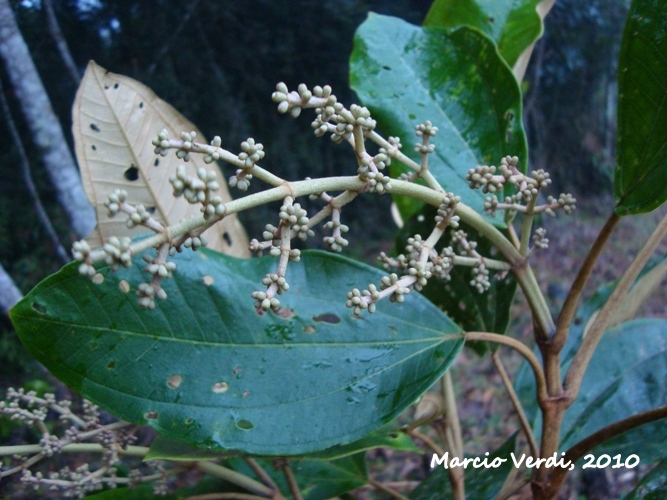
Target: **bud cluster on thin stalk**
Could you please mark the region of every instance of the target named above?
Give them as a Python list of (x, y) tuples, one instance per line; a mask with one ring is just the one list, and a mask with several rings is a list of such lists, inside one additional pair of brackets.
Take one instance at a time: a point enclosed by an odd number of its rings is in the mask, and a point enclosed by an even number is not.
[[(10, 457), (9, 466), (0, 472), (0, 478), (20, 474), (22, 483), (29, 488), (55, 493), (62, 497), (82, 498), (90, 493), (107, 488), (115, 488), (120, 485), (131, 486), (147, 482), (152, 482), (155, 495), (167, 493), (169, 475), (181, 471), (178, 467), (167, 472), (160, 461), (152, 461), (132, 470), (128, 477), (117, 476), (117, 469), (123, 455), (133, 454), (133, 444), (136, 440), (132, 424), (122, 421), (106, 424), (102, 422), (98, 407), (84, 399), (79, 413), (72, 412), (72, 400), (57, 401), (54, 395), (49, 393), (39, 397), (35, 391), (8, 388), (5, 400), (0, 401), (0, 414), (8, 416), (12, 420), (33, 428), (40, 437), (38, 444), (1, 447), (3, 455)], [(57, 471), (48, 473), (34, 472), (30, 469), (43, 460), (79, 450), (100, 454), (99, 466), (93, 469), (89, 463), (73, 468), (66, 466)], [(58, 423), (54, 424), (52, 417), (56, 417)]]
[[(171, 277), (177, 266), (168, 258), (185, 249), (195, 250), (208, 244), (201, 233), (230, 214), (272, 201), (282, 200), (277, 224), (267, 224), (260, 240), (252, 239), (249, 250), (261, 254), (266, 251), (278, 259), (277, 268), (262, 280), (263, 289), (251, 293), (258, 313), (280, 308), (278, 296), (288, 291), (288, 264), (299, 260), (301, 251), (292, 248), (292, 238), (306, 239), (314, 236), (313, 228), (321, 222), (327, 234), (323, 241), (329, 250), (339, 252), (349, 244), (344, 235), (349, 229), (341, 220), (342, 208), (363, 192), (381, 194), (390, 192), (395, 184), (416, 198), (424, 200), (423, 187), (409, 183), (421, 178), (440, 203), (433, 230), (425, 241), (418, 234), (409, 239), (405, 254), (392, 259), (382, 254), (380, 258), (388, 267), (397, 267), (398, 273), (385, 276), (378, 287), (373, 285), (362, 291), (355, 289), (348, 293), (347, 304), (357, 315), (366, 310), (373, 312), (378, 301), (386, 297), (395, 302), (402, 302), (411, 289), (421, 290), (432, 276), (447, 280), (453, 264), (473, 267), (472, 286), (481, 292), (489, 288), (489, 269), (507, 272), (511, 266), (506, 262), (488, 259), (477, 253), (475, 244), (461, 231), (455, 233), (452, 239), (458, 250), (448, 247), (437, 253), (434, 249), (448, 227), (458, 228), (457, 206), (464, 207), (459, 196), (445, 191), (429, 171), (428, 158), (436, 150), (432, 140), (439, 130), (429, 120), (415, 127), (415, 135), (422, 140), (413, 148), (421, 158), (419, 164), (402, 153), (400, 139), (393, 137), (386, 139), (376, 132), (376, 123), (367, 108), (353, 104), (348, 108), (339, 102), (329, 86), (309, 88), (303, 83), (293, 92), (283, 83), (279, 83), (272, 97), (280, 112), (297, 118), (304, 109), (314, 109), (316, 116), (311, 125), (317, 138), (328, 134), (335, 143), (348, 143), (353, 149), (357, 165), (356, 176), (328, 178), (289, 182), (267, 171), (258, 164), (265, 156), (263, 145), (251, 137), (243, 141), (238, 154), (223, 149), (218, 135), (208, 144), (196, 142), (197, 135), (194, 131), (181, 133), (179, 139), (171, 139), (165, 128), (153, 139), (154, 153), (165, 157), (172, 149), (183, 162), (169, 179), (175, 196), (200, 207), (201, 215), (169, 226), (156, 221), (144, 206), (130, 204), (126, 192), (118, 190), (109, 195), (106, 204), (110, 217), (126, 215), (128, 227), (141, 227), (152, 231), (156, 236), (135, 242), (127, 238), (109, 238), (101, 249), (91, 249), (85, 241), (76, 242), (73, 247), (74, 258), (80, 262), (79, 271), (88, 276), (96, 276), (95, 263), (104, 262), (114, 270), (132, 265), (133, 256), (151, 248), (155, 250), (154, 255), (144, 255), (145, 271), (150, 278), (136, 288), (140, 306), (151, 309), (156, 307), (155, 299), (168, 298), (161, 281)], [(490, 213), (500, 210), (531, 215), (542, 212), (550, 214), (558, 208), (570, 213), (576, 201), (569, 195), (561, 195), (557, 200), (550, 197), (545, 205), (535, 205), (539, 190), (550, 182), (547, 174), (540, 170), (527, 176), (517, 170), (518, 158), (506, 156), (499, 167), (480, 166), (470, 170), (468, 178), (471, 187), (492, 194), (503, 191), (505, 185), (516, 186), (516, 192), (501, 203), (493, 196), (488, 197), (484, 208)], [(264, 181), (271, 188), (227, 203), (216, 193), (221, 187), (215, 171), (200, 168), (192, 174), (185, 165), (194, 154), (202, 155), (205, 163), (222, 160), (236, 169), (227, 182), (230, 187), (246, 192), (252, 179)], [(307, 196), (325, 203), (311, 218), (296, 200), (297, 196)], [(392, 179), (385, 170), (395, 159), (411, 173)], [(540, 229), (533, 239), (535, 247), (544, 247), (548, 241)], [(378, 154), (370, 154), (365, 147), (368, 140), (378, 148)], [(334, 197), (323, 190), (323, 186), (341, 193)], [(470, 211), (466, 207), (458, 212), (463, 216)]]

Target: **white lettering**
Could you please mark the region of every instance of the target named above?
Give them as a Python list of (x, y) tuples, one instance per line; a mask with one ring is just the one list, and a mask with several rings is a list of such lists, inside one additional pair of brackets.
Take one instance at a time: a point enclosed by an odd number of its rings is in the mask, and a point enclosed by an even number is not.
[(448, 452), (446, 452), (443, 456), (439, 458), (437, 454), (434, 453), (431, 462), (431, 468), (435, 468), (436, 466), (441, 465), (446, 469), (448, 468)]
[(512, 460), (514, 464), (515, 468), (519, 468), (523, 462), (525, 458), (525, 454), (521, 455), (521, 459), (517, 462), (517, 458), (515, 456), (513, 452), (512, 451), (511, 456)]

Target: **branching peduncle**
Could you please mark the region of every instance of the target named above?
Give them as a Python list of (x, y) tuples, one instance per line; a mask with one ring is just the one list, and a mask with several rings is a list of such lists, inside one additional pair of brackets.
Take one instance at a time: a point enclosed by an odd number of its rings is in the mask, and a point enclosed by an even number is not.
[[(128, 226), (142, 226), (154, 232), (153, 236), (133, 242), (126, 238), (110, 238), (102, 249), (91, 250), (84, 241), (74, 245), (75, 257), (82, 262), (79, 270), (84, 274), (95, 275), (94, 262), (106, 261), (113, 269), (131, 265), (132, 256), (151, 248), (157, 249), (157, 257), (147, 257), (146, 270), (153, 278), (139, 287), (140, 303), (146, 307), (155, 307), (154, 298), (166, 299), (160, 280), (170, 277), (175, 267), (166, 257), (177, 251), (206, 245), (202, 232), (228, 215), (275, 201), (282, 201), (279, 226), (267, 225), (262, 241), (252, 240), (251, 249), (259, 253), (266, 250), (279, 259), (276, 270), (262, 280), (266, 290), (252, 293), (258, 310), (277, 309), (280, 305), (277, 295), (288, 290), (287, 273), (289, 260), (299, 260), (299, 251), (291, 248), (291, 239), (312, 237), (314, 226), (330, 217), (324, 228), (332, 233), (324, 239), (330, 250), (339, 251), (348, 244), (343, 235), (348, 229), (341, 221), (341, 209), (362, 192), (403, 195), (439, 208), (434, 228), (425, 241), (418, 234), (409, 240), (406, 255), (393, 259), (381, 256), (387, 265), (396, 265), (403, 275), (392, 274), (383, 278), (380, 289), (371, 284), (364, 292), (355, 289), (348, 294), (348, 305), (358, 315), (364, 310), (373, 312), (376, 302), (386, 297), (399, 302), (413, 288), (420, 289), (434, 275), (446, 280), (452, 265), (472, 265), (474, 277), (471, 283), (480, 293), (489, 288), (489, 270), (512, 271), (527, 297), (534, 316), (537, 339), (543, 344), (549, 341), (555, 329), (548, 307), (526, 259), (536, 248), (545, 248), (548, 243), (543, 229), (537, 229), (532, 239), (534, 247), (529, 249), (533, 215), (542, 212), (552, 216), (558, 208), (570, 214), (575, 202), (571, 195), (561, 194), (558, 199), (549, 197), (545, 205), (537, 205), (537, 196), (551, 181), (542, 169), (527, 175), (518, 171), (518, 157), (503, 157), (499, 166), (480, 166), (470, 169), (467, 179), (472, 189), (480, 188), (486, 193), (485, 210), (491, 215), (505, 209), (509, 223), (517, 212), (525, 215), (522, 233), (519, 238), (511, 227), (509, 239), (452, 193), (446, 193), (430, 172), (428, 157), (436, 149), (432, 141), (439, 130), (428, 121), (415, 127), (415, 133), (421, 140), (414, 148), (421, 158), (420, 164), (400, 152), (401, 144), (397, 138), (385, 139), (375, 131), (376, 124), (367, 108), (353, 104), (349, 109), (339, 103), (328, 86), (309, 89), (303, 84), (291, 92), (280, 82), (272, 96), (280, 112), (296, 117), (305, 109), (315, 109), (316, 117), (312, 124), (316, 136), (330, 135), (333, 142), (350, 144), (355, 152), (358, 175), (287, 182), (261, 168), (258, 163), (265, 155), (263, 145), (250, 138), (242, 142), (240, 153), (236, 155), (222, 148), (220, 138), (216, 136), (210, 144), (197, 143), (195, 132), (183, 132), (178, 140), (170, 139), (166, 130), (162, 130), (153, 141), (156, 154), (167, 155), (172, 148), (185, 163), (194, 154), (202, 154), (206, 163), (222, 160), (236, 167), (236, 172), (227, 182), (245, 192), (253, 178), (266, 182), (271, 188), (225, 203), (214, 193), (220, 188), (215, 173), (202, 168), (191, 177), (182, 165), (170, 179), (176, 197), (183, 197), (188, 203), (200, 205), (202, 215), (165, 227), (152, 219), (144, 207), (128, 203), (125, 192), (112, 192), (107, 203), (111, 217), (120, 213), (128, 214)], [(498, 248), (507, 262), (483, 257), (463, 231), (455, 232), (452, 240), (460, 247), (460, 255), (450, 247), (437, 254), (435, 247), (450, 225), (456, 230), (459, 220), (471, 226)], [(295, 200), (303, 195), (321, 199), (327, 204), (311, 219)], [(394, 159), (413, 172), (396, 180), (382, 173)], [(557, 374), (547, 371), (548, 394), (560, 393), (560, 380), (554, 380)], [(379, 153), (373, 157), (365, 148), (367, 139), (379, 146)], [(499, 202), (495, 194), (509, 191), (516, 191)], [(427, 186), (412, 183), (420, 177)], [(335, 198), (327, 192), (341, 192)]]

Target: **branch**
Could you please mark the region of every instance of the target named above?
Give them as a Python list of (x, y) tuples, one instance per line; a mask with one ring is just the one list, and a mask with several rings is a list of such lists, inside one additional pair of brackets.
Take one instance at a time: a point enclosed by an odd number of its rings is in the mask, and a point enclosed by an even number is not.
[[(605, 442), (637, 427), (660, 419), (667, 418), (667, 406), (662, 406), (651, 410), (637, 414), (603, 428), (574, 445), (566, 451), (562, 461), (566, 463), (570, 462), (575, 463), (589, 452)], [(550, 482), (552, 486), (561, 484), (570, 469), (560, 467), (555, 469), (550, 479)]]
[(466, 341), (484, 341), (496, 343), (510, 347), (515, 350), (524, 357), (531, 367), (535, 376), (537, 397), (541, 401), (545, 401), (548, 396), (545, 376), (540, 363), (538, 359), (530, 348), (518, 340), (499, 334), (484, 332), (465, 332), (463, 335)]

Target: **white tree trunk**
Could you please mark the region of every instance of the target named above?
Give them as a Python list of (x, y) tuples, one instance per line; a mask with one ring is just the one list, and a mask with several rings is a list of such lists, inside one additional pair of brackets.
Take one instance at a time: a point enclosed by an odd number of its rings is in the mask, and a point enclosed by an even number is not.
[(22, 297), (21, 291), (17, 288), (12, 279), (0, 264), (0, 312), (5, 315)]
[(96, 225), (94, 209), (87, 200), (75, 162), (69, 149), (61, 126), (53, 110), (48, 96), (31, 57), (26, 44), (20, 32), (8, 0), (0, 0), (0, 56), (4, 62), (6, 71), (26, 122), (32, 135), (32, 142), (40, 151), (42, 160), (56, 190), (59, 201), (68, 216), (71, 228), (78, 238), (86, 237)]

